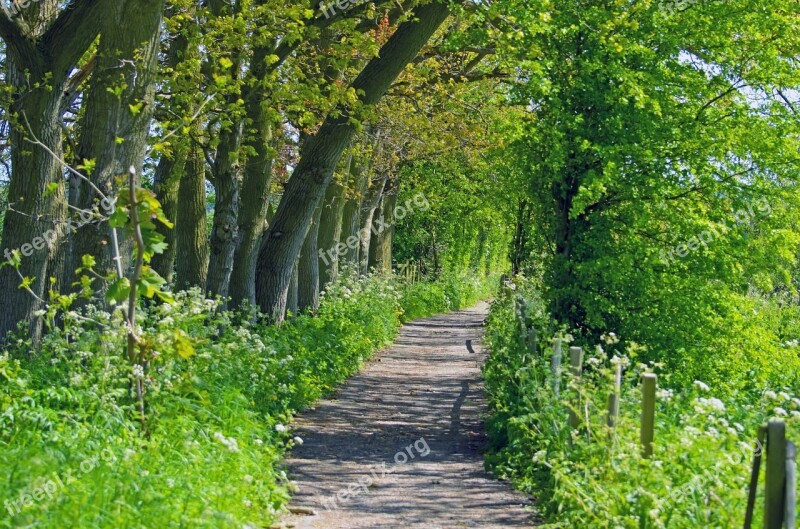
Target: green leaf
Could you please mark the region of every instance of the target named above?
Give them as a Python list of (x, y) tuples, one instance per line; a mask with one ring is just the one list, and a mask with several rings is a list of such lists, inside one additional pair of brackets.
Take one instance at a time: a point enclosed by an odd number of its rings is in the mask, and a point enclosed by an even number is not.
[(188, 360), (197, 353), (192, 342), (187, 337), (184, 331), (176, 329), (173, 334), (174, 338), (174, 344), (176, 351), (181, 358)]
[(121, 303), (128, 299), (131, 291), (131, 286), (128, 278), (123, 277), (112, 284), (109, 288), (106, 294), (106, 298), (117, 303)]

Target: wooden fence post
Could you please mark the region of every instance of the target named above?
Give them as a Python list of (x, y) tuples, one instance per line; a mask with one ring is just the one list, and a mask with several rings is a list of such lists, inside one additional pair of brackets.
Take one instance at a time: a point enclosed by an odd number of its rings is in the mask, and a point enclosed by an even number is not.
[(797, 483), (796, 462), (797, 448), (794, 443), (788, 441), (787, 445), (786, 468), (786, 482), (785, 529), (795, 529), (796, 521), (796, 501)]
[(759, 428), (757, 435), (757, 440), (752, 465), (748, 499), (745, 514), (745, 519), (743, 529), (751, 529), (757, 495), (757, 490), (763, 453), (764, 442), (766, 437), (767, 426), (764, 425)]
[[(570, 358), (571, 372), (576, 382), (578, 393), (576, 407), (579, 411), (582, 403), (580, 384), (581, 386), (581, 382), (583, 359), (583, 349), (580, 347), (570, 347)], [(569, 414), (569, 426), (574, 429), (579, 427), (580, 423), (580, 418), (576, 412), (570, 407)]]
[(620, 361), (615, 364), (615, 370), (612, 390), (608, 398), (607, 426), (611, 428), (615, 428), (618, 419), (620, 406), (621, 385), (622, 379), (622, 365)]
[(554, 338), (553, 353), (551, 360), (550, 370), (553, 378), (552, 382), (552, 386), (555, 396), (559, 398), (560, 392), (561, 373), (562, 355), (562, 342), (560, 338)]
[(785, 424), (783, 421), (770, 421), (767, 426), (766, 461), (765, 506), (764, 521), (764, 529), (782, 529), (785, 515), (785, 501), (786, 467), (787, 452)]
[(640, 437), (643, 453), (643, 457), (650, 458), (653, 454), (654, 449), (653, 445), (654, 439), (655, 413), (657, 375), (654, 373), (646, 373), (643, 375), (642, 394), (642, 403), (641, 432)]

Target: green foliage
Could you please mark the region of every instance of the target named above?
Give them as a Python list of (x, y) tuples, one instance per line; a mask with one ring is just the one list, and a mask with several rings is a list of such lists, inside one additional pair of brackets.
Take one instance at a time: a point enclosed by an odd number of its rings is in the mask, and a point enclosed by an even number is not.
[(467, 275), (457, 276), (452, 274), (433, 282), (424, 281), (406, 284), (401, 291), (400, 303), (403, 308), (402, 321), (406, 322), (433, 314), (447, 312), (471, 306), (481, 300), (489, 298), (498, 281), (497, 276), (489, 276), (482, 279), (478, 277)]
[[(459, 154), (434, 161), (417, 163), (405, 167), (401, 175), (403, 185), (398, 202), (398, 206), (411, 205), (406, 216), (398, 218), (394, 252), (397, 262), (412, 261), (418, 263), (424, 274), (436, 278), (473, 271), (479, 275), (491, 273), (505, 266), (505, 256), (509, 227), (506, 203), (498, 193), (488, 166)], [(413, 205), (423, 197), (430, 207), (424, 208)]]
[[(680, 375), (659, 362), (640, 362), (641, 348), (632, 343), (624, 344), (614, 335), (605, 334), (600, 344), (583, 344), (586, 355), (584, 376), (580, 385), (581, 406), (576, 406), (579, 386), (565, 373), (560, 398), (554, 395), (550, 371), (551, 337), (560, 336), (568, 343), (571, 337), (555, 329), (533, 282), (515, 284), (516, 293), (506, 289), (492, 307), (487, 326), (487, 341), (491, 354), (484, 371), (491, 410), (489, 426), (492, 448), (486, 460), (498, 475), (512, 479), (516, 486), (536, 496), (547, 527), (562, 528), (733, 528), (742, 527), (749, 474), (758, 427), (770, 417), (787, 419), (790, 440), (800, 440), (800, 401), (797, 382), (783, 387), (779, 382), (747, 392), (729, 393), (722, 387), (698, 381), (686, 387), (669, 389)], [(640, 377), (645, 372), (659, 373), (654, 457), (643, 460), (639, 440), (641, 405)], [(625, 366), (619, 423), (613, 431), (606, 426), (607, 399), (612, 387), (612, 368), (617, 362)], [(526, 300), (524, 317), (538, 332), (538, 347), (534, 354), (520, 338), (521, 326), (514, 307), (517, 296)], [(567, 425), (567, 411), (571, 405), (581, 419), (581, 428), (572, 432)], [(797, 372), (797, 362), (787, 355), (777, 361), (781, 369)]]
[[(174, 303), (149, 306), (139, 320), (147, 370), (144, 376), (148, 435), (144, 437), (135, 413), (136, 397), (130, 385), (132, 372), (142, 367), (130, 364), (124, 355), (126, 330), (121, 312), (107, 313), (90, 307), (85, 314), (65, 312), (63, 328), (47, 333), (37, 356), (28, 356), (29, 344), (19, 339), (0, 358), (0, 503), (12, 509), (0, 517), (0, 527), (62, 528), (66, 520), (79, 527), (182, 527), (215, 528), (270, 526), (278, 509), (288, 501), (290, 487), (279, 463), (285, 450), (298, 441), (286, 429), (296, 411), (309, 405), (356, 371), (376, 351), (392, 342), (403, 314), (428, 315), (441, 309), (439, 298), (419, 301), (413, 296), (421, 287), (398, 284), (391, 277), (342, 277), (326, 290), (320, 310), (313, 316), (299, 315), (280, 327), (257, 323), (246, 315), (221, 311), (218, 302), (204, 299), (199, 291), (179, 293)], [(475, 298), (477, 285), (460, 286), (454, 279), (444, 285), (428, 284), (428, 288), (451, 295), (448, 308), (456, 309)], [(51, 480), (58, 489), (46, 495), (44, 491)], [(20, 502), (21, 514), (12, 502)]]
[(507, 94), (515, 110), (501, 128), (506, 144), (498, 155), (504, 187), (520, 186), (518, 203), (527, 207), (519, 225), (527, 239), (522, 270), (542, 279), (544, 295), (555, 318), (594, 339), (609, 329), (648, 347), (643, 358), (664, 362), (684, 386), (699, 377), (714, 385), (748, 388), (777, 376), (772, 358), (782, 353), (776, 344), (797, 338), (797, 329), (783, 326), (775, 307), (796, 304), (795, 280), (800, 233), (794, 220), (798, 215), (797, 120), (793, 103), (779, 95), (800, 88), (800, 71), (794, 58), (800, 49), (796, 30), (778, 35), (766, 28), (795, 26), (792, 8), (787, 2), (702, 2), (671, 13), (658, 2), (536, 2), (531, 4), (510, 0), (496, 7), (516, 16), (503, 17), (495, 35), (501, 60), (521, 70)]

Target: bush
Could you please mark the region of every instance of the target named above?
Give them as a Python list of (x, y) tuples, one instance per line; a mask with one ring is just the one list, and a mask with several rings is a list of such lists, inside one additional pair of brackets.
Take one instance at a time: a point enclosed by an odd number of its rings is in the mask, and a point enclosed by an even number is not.
[[(551, 339), (558, 334), (568, 343), (571, 336), (554, 329), (534, 288), (522, 285), (514, 292), (507, 291), (493, 304), (487, 327), (487, 344), (492, 352), (484, 370), (492, 414), (488, 424), (492, 447), (486, 462), (500, 476), (512, 479), (517, 487), (538, 497), (540, 509), (549, 523), (543, 527), (564, 528), (741, 528), (745, 509), (750, 467), (757, 428), (771, 416), (787, 419), (790, 439), (800, 440), (800, 400), (789, 393), (798, 387), (760, 388), (756, 394), (724, 393), (699, 381), (686, 386), (672, 383), (676, 380), (657, 360), (639, 364), (643, 349), (635, 344), (624, 345), (612, 334), (606, 334), (600, 345), (583, 344), (586, 352), (585, 373), (580, 385), (581, 405), (572, 407), (581, 419), (581, 428), (572, 432), (567, 425), (567, 403), (578, 402), (577, 385), (565, 374), (559, 398), (554, 394), (550, 372)], [(644, 372), (659, 372), (655, 456), (643, 459), (639, 442), (641, 395), (639, 380)], [(618, 362), (626, 364), (618, 426), (611, 431), (604, 422), (612, 378), (612, 367)], [(534, 354), (520, 337), (522, 317), (537, 330), (538, 347)], [(526, 299), (524, 314), (515, 314), (515, 299)]]
[(402, 321), (406, 322), (432, 314), (456, 310), (473, 305), (480, 300), (489, 298), (498, 280), (494, 275), (483, 279), (475, 275), (470, 276), (450, 274), (435, 282), (423, 281), (406, 285), (401, 294), (401, 304), (403, 308)]
[[(388, 345), (396, 335), (402, 313), (426, 315), (443, 309), (438, 300), (414, 298), (420, 287), (407, 288), (390, 278), (349, 276), (328, 287), (317, 315), (298, 315), (282, 326), (265, 326), (244, 315), (222, 311), (218, 302), (204, 299), (199, 291), (178, 294), (176, 304), (149, 307), (140, 321), (148, 340), (149, 368), (143, 375), (147, 389), (146, 432), (144, 436), (129, 385), (131, 366), (124, 357), (125, 330), (121, 316), (96, 310), (65, 314), (63, 328), (50, 331), (37, 354), (29, 357), (29, 346), (22, 339), (0, 356), (0, 500), (7, 515), (0, 517), (0, 527), (60, 528), (66, 526), (104, 528), (128, 527), (151, 528), (186, 527), (199, 528), (262, 527), (271, 525), (277, 512), (288, 500), (290, 486), (279, 465), (286, 449), (302, 441), (288, 432), (293, 413), (307, 406), (355, 372), (377, 350)], [(446, 286), (430, 285), (431, 290), (455, 289), (472, 293), (451, 283)], [(473, 299), (466, 294), (458, 302)]]

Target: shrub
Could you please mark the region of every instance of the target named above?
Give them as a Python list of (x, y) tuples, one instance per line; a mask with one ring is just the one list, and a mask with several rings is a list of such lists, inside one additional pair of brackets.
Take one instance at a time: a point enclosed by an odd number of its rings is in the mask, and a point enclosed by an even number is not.
[[(396, 334), (402, 313), (424, 315), (444, 309), (436, 298), (416, 298), (419, 287), (406, 287), (391, 278), (343, 276), (324, 293), (322, 305), (315, 315), (300, 315), (281, 326), (266, 326), (243, 314), (224, 312), (217, 301), (204, 299), (199, 291), (179, 293), (174, 304), (148, 307), (140, 321), (148, 341), (149, 369), (142, 375), (146, 383), (146, 436), (143, 432), (129, 386), (132, 367), (123, 356), (126, 332), (120, 312), (108, 313), (89, 308), (85, 313), (66, 313), (62, 328), (49, 332), (37, 354), (30, 356), (29, 345), (20, 340), (0, 356), (0, 501), (6, 514), (0, 517), (0, 527), (60, 528), (64, 527), (217, 528), (270, 526), (278, 510), (288, 501), (290, 485), (279, 465), (286, 449), (301, 441), (293, 437), (287, 426), (296, 412), (315, 401), (357, 370), (377, 350), (388, 345)], [(453, 284), (428, 286), (433, 291), (475, 292)], [(463, 295), (445, 308), (457, 308), (475, 296)]]
[[(538, 497), (540, 509), (549, 523), (543, 527), (564, 528), (740, 528), (745, 510), (749, 472), (757, 429), (768, 418), (778, 416), (787, 420), (789, 439), (800, 440), (800, 400), (789, 393), (797, 387), (763, 387), (752, 393), (727, 393), (699, 381), (689, 385), (673, 384), (675, 380), (659, 361), (639, 362), (643, 348), (634, 344), (623, 344), (609, 333), (599, 345), (584, 344), (586, 369), (580, 385), (581, 405), (577, 407), (578, 385), (565, 374), (559, 398), (553, 393), (550, 366), (552, 337), (559, 335), (568, 343), (570, 336), (553, 328), (535, 290), (522, 284), (515, 293), (506, 291), (492, 306), (485, 339), (492, 353), (484, 369), (491, 413), (488, 425), (492, 446), (486, 462), (500, 476), (512, 479), (517, 487)], [(639, 442), (641, 395), (639, 380), (644, 372), (659, 372), (655, 453), (651, 459), (643, 459)], [(617, 361), (626, 365), (618, 426), (612, 430), (604, 423), (612, 377), (612, 367)], [(534, 352), (520, 338), (520, 318), (537, 328), (538, 346)], [(572, 431), (567, 425), (568, 405), (581, 417), (581, 428)], [(523, 315), (515, 313), (515, 299), (519, 297), (528, 301)]]

